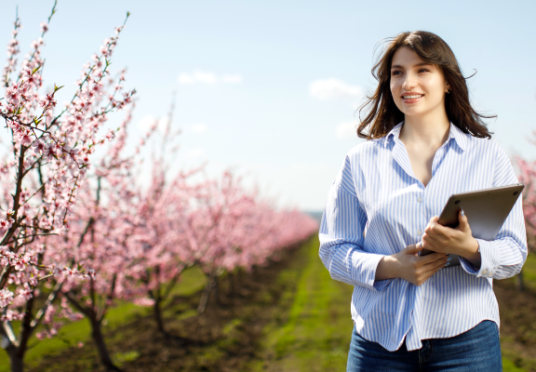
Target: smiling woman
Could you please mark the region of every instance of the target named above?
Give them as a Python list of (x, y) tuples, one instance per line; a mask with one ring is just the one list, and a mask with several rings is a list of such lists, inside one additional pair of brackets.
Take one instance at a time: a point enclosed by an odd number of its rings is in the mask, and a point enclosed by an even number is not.
[[(358, 129), (358, 135), (369, 139), (350, 150), (330, 190), (320, 229), (320, 257), (333, 278), (354, 286), (351, 310), (355, 326), (349, 351), (347, 371), (488, 371), (502, 371), (498, 326), (500, 322), (499, 311), (493, 289), (493, 280), (511, 277), (519, 272), (527, 257), (527, 244), (521, 198), (517, 201), (494, 241), (486, 241), (473, 236), (468, 218), (460, 212), (458, 228), (439, 226), (437, 217), (451, 194), (517, 183), (517, 178), (505, 151), (493, 140), (482, 119), (487, 118), (471, 108), (467, 86), (453, 53), (442, 39), (429, 32), (402, 33), (390, 41), (372, 72), (379, 82), (375, 93), (364, 106), (370, 110)], [(450, 254), (459, 255), (461, 266), (450, 265)], [(435, 252), (425, 256), (418, 255), (424, 248)]]
[[(372, 74), (379, 82), (376, 90), (361, 107), (360, 111), (369, 111), (358, 127), (357, 133), (359, 137), (369, 139), (383, 137), (397, 124), (404, 119), (404, 115), (396, 101), (400, 96), (391, 94), (391, 85), (406, 71), (399, 65), (392, 65), (394, 55), (399, 50), (406, 57), (412, 52), (412, 58), (421, 61), (415, 65), (406, 67), (411, 68), (411, 72), (421, 73), (428, 69), (438, 70), (444, 78), (445, 83), (449, 85), (448, 94), (445, 98), (444, 107), (449, 120), (456, 124), (465, 133), (470, 133), (477, 137), (491, 138), (490, 133), (484, 124), (482, 119), (494, 118), (497, 116), (487, 116), (477, 113), (470, 104), (467, 84), (454, 54), (448, 45), (443, 40), (433, 33), (421, 31), (405, 32), (392, 39), (387, 39), (388, 47), (372, 69)], [(391, 74), (396, 75), (396, 79), (391, 79)]]

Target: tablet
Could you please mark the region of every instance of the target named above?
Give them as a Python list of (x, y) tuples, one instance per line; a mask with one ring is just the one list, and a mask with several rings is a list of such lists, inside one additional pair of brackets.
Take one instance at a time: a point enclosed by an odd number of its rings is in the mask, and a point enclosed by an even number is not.
[[(515, 184), (497, 187), (464, 193), (454, 194), (449, 198), (438, 220), (439, 224), (453, 228), (458, 227), (458, 214), (462, 209), (467, 217), (472, 233), (473, 237), (489, 241), (494, 240), (518, 198), (521, 194), (524, 187), (522, 183)], [(459, 265), (459, 258), (455, 255), (451, 255), (451, 266)], [(421, 255), (429, 254), (434, 252), (426, 249), (421, 252)]]

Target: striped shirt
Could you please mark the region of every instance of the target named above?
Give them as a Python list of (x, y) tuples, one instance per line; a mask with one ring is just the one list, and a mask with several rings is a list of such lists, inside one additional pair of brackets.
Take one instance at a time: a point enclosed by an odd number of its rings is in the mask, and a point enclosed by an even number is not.
[(527, 256), (527, 244), (521, 197), (516, 203), (494, 241), (477, 240), (481, 250), (481, 265), (478, 269), (462, 257), (461, 266), (445, 267), (419, 287), (399, 278), (380, 281), (375, 280), (377, 265), (383, 256), (395, 254), (407, 246), (418, 243), (430, 219), (440, 214), (448, 199), (452, 194), (511, 184), (518, 182), (511, 163), (505, 151), (493, 140), (477, 138), (463, 132), (451, 122), (448, 140), (435, 153), (432, 166), (432, 178), (426, 187), (415, 177), (405, 146), (398, 137), (403, 122), (393, 128), (387, 136), (361, 143), (349, 151), (337, 176), (330, 189), (320, 228), (320, 258), (334, 279), (354, 286), (351, 307), (351, 314), (357, 331), (363, 338), (380, 344), (389, 351), (396, 351), (406, 339), (407, 350), (421, 349), (423, 339), (453, 337), (470, 329), (485, 319), (500, 323), (498, 304), (492, 288), (493, 280), (511, 277), (520, 271)]

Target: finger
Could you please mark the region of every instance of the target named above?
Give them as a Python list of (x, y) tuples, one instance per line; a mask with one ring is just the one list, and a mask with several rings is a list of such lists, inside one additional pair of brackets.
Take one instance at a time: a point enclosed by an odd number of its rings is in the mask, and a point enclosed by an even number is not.
[(439, 240), (432, 237), (425, 233), (422, 238), (423, 245), (422, 243), (423, 249), (427, 249), (435, 251), (440, 251), (439, 246), (440, 248), (443, 244)]
[(443, 226), (438, 223), (432, 223), (434, 224), (430, 224), (426, 229), (425, 227), (425, 233), (435, 238), (436, 239), (443, 239), (447, 237), (450, 229), (451, 228)]
[(417, 244), (419, 245), (412, 245), (408, 246), (404, 249), (405, 253), (410, 254), (414, 254), (419, 252), (422, 251), (422, 244), (419, 244), (420, 242)]
[(423, 274), (427, 279), (436, 273), (440, 270), (446, 266), (444, 265), (448, 262), (446, 257), (437, 262), (426, 266), (425, 269), (427, 269), (423, 272), (422, 276)]
[(415, 245), (416, 247), (416, 253), (415, 251), (414, 256), (419, 257), (420, 253), (423, 249), (423, 247), (421, 246), (423, 246), (422, 242), (423, 241), (419, 242)]
[(444, 260), (447, 255), (444, 253), (434, 253), (424, 256), (420, 256), (418, 260), (418, 263), (423, 265), (424, 266), (432, 264), (435, 264), (437, 261)]
[(443, 259), (439, 264), (433, 265), (427, 265), (424, 269), (424, 271), (420, 272), (415, 278), (416, 282), (414, 284), (418, 285), (422, 285), (425, 282), (432, 276), (440, 270), (445, 264)]
[(461, 210), (458, 215), (459, 223), (458, 227), (455, 229), (459, 230), (464, 231), (468, 229), (469, 227), (468, 219), (463, 210)]

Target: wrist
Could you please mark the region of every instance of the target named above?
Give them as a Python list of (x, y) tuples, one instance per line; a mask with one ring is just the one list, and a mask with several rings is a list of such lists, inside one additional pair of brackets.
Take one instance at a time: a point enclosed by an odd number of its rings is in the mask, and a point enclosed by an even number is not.
[(472, 262), (472, 261), (479, 260), (480, 258), (480, 250), (478, 241), (474, 238), (472, 237), (469, 245), (466, 251), (461, 256), (466, 259)]
[(380, 263), (382, 267), (381, 273), (382, 279), (383, 280), (389, 279), (393, 279), (397, 277), (398, 262), (394, 256), (395, 255), (387, 255), (382, 258), (382, 259)]

